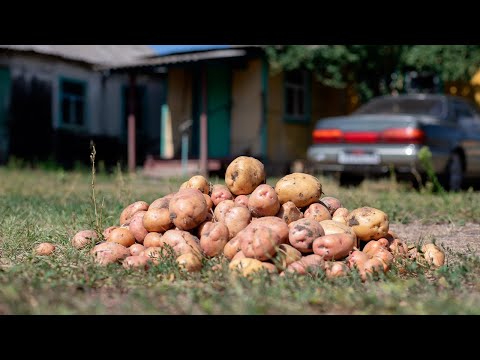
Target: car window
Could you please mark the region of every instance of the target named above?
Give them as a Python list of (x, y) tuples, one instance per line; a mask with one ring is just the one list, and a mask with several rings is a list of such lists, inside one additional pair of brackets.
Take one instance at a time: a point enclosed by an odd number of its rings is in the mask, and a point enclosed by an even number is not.
[(404, 98), (386, 97), (388, 98), (375, 99), (359, 108), (355, 113), (360, 114), (400, 114), (423, 115), (429, 115), (439, 117), (444, 117), (446, 109), (444, 103), (441, 99), (409, 98)]
[(459, 120), (463, 118), (473, 118), (474, 116), (473, 112), (472, 111), (468, 105), (464, 103), (459, 101), (455, 101), (454, 104), (454, 109), (456, 118)]

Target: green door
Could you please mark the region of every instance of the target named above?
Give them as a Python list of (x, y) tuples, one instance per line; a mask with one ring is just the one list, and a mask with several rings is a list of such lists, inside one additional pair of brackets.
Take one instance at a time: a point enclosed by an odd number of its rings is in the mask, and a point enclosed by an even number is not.
[(0, 163), (7, 161), (9, 144), (8, 125), (7, 121), (8, 119), (8, 112), (10, 96), (10, 91), (11, 85), (9, 69), (0, 67)]
[(207, 89), (208, 117), (208, 154), (209, 158), (221, 158), (230, 156), (230, 142), (231, 138), (230, 133), (231, 93), (231, 73), (230, 69), (227, 65), (219, 64), (213, 64), (208, 67)]

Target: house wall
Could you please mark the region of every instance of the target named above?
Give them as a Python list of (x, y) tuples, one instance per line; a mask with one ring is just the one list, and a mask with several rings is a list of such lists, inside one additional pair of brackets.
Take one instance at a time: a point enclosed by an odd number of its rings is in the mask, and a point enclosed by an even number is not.
[(169, 108), (171, 117), (172, 135), (174, 147), (174, 153), (178, 155), (181, 150), (181, 135), (178, 130), (178, 126), (183, 122), (192, 118), (192, 71), (184, 68), (169, 68), (167, 83), (168, 83), (167, 97), (167, 101)]
[(232, 97), (231, 120), (231, 147), (230, 149), (232, 156), (236, 156), (248, 154), (252, 156), (262, 156), (262, 150), (261, 146), (262, 102), (261, 84), (262, 78), (262, 59), (254, 59), (246, 63), (246, 68), (234, 68), (232, 72)]

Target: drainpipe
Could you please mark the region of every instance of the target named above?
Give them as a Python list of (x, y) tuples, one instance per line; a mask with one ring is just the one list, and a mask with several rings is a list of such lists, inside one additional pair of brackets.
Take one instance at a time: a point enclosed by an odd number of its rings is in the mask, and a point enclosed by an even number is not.
[(202, 68), (202, 112), (200, 118), (200, 172), (204, 177), (208, 177), (208, 169), (207, 165), (208, 161), (208, 135), (207, 104), (207, 68), (205, 64)]
[(136, 144), (135, 142), (136, 138), (136, 134), (135, 103), (135, 76), (132, 72), (129, 75), (129, 100), (128, 131), (128, 168), (131, 173), (135, 172), (136, 168)]

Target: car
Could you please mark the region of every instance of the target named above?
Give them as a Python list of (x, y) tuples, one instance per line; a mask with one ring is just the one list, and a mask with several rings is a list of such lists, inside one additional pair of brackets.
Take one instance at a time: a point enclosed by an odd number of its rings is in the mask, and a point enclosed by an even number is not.
[(358, 183), (366, 176), (388, 175), (393, 169), (399, 177), (408, 177), (412, 179), (425, 179), (425, 172), (419, 161), (418, 154), (422, 146), (428, 146), (431, 152), (434, 171), (447, 190), (456, 191), (460, 190), (467, 180), (477, 179), (480, 175), (480, 112), (474, 103), (465, 98), (448, 95), (447, 94), (411, 94), (389, 95), (377, 97), (368, 102), (349, 115), (324, 118), (315, 123), (312, 135), (312, 144), (307, 151), (307, 163), (311, 171), (325, 173), (339, 173), (341, 184)]

